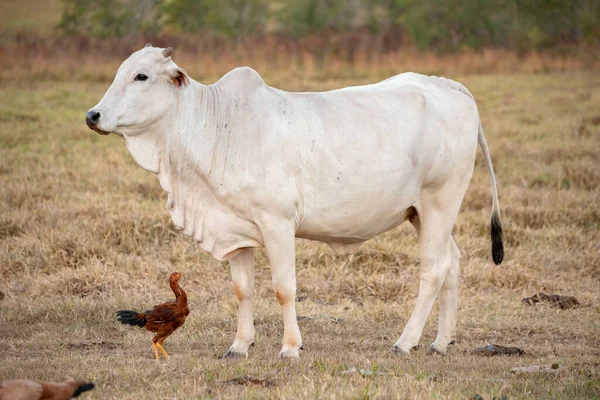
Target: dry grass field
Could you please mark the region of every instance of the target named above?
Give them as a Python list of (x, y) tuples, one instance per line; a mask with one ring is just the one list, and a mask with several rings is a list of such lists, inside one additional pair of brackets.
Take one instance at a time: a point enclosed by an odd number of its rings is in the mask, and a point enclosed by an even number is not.
[[(337, 257), (326, 245), (298, 240), (298, 312), (305, 348), (298, 363), (277, 360), (283, 329), (281, 312), (271, 290), (269, 265), (263, 250), (257, 252), (256, 313), (257, 340), (247, 360), (220, 360), (235, 336), (237, 310), (227, 264), (212, 260), (190, 239), (176, 232), (164, 207), (166, 199), (155, 177), (139, 168), (129, 156), (120, 137), (101, 137), (85, 127), (84, 113), (99, 100), (110, 83), (106, 79), (23, 77), (12, 79), (6, 68), (0, 77), (0, 379), (27, 378), (46, 380), (82, 379), (94, 381), (98, 387), (82, 399), (297, 398), (467, 399), (479, 394), (485, 398), (600, 398), (600, 75), (593, 71), (534, 74), (449, 75), (465, 84), (476, 97), (497, 175), (505, 233), (506, 261), (500, 266), (492, 265), (489, 244), (490, 183), (480, 155), (453, 234), (462, 253), (458, 340), (445, 357), (425, 354), (436, 333), (437, 308), (431, 314), (419, 349), (406, 358), (389, 352), (404, 327), (416, 299), (419, 281), (415, 233), (409, 223), (370, 241), (350, 257)], [(149, 332), (118, 324), (114, 312), (122, 308), (145, 309), (172, 296), (166, 280), (175, 269), (183, 273), (182, 286), (188, 291), (191, 313), (185, 325), (164, 343), (171, 359), (154, 361)], [(259, 68), (269, 83), (290, 90), (321, 90), (374, 81), (380, 77), (368, 73), (334, 79), (300, 78)], [(543, 304), (527, 308), (520, 300), (539, 291), (577, 296), (582, 307), (563, 311)], [(483, 357), (469, 354), (469, 350), (490, 343), (517, 346), (527, 351), (523, 357)], [(561, 367), (554, 373), (511, 374), (511, 367), (556, 363)], [(371, 375), (341, 373), (352, 367), (376, 372)], [(202, 68), (187, 60), (179, 64), (190, 71)], [(86, 66), (87, 77), (95, 75), (94, 65)], [(257, 380), (228, 381), (245, 375)]]

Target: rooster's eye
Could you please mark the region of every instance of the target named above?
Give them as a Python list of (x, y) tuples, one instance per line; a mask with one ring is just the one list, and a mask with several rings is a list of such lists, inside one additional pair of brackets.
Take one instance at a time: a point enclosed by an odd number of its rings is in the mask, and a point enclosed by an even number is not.
[(139, 74), (133, 79), (136, 81), (146, 81), (148, 78), (149, 77), (143, 74)]

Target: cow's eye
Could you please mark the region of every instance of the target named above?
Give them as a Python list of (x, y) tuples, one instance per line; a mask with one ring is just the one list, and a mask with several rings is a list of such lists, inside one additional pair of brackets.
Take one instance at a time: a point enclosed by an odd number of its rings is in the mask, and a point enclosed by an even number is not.
[(146, 81), (148, 78), (149, 77), (143, 74), (138, 74), (134, 79), (134, 81)]

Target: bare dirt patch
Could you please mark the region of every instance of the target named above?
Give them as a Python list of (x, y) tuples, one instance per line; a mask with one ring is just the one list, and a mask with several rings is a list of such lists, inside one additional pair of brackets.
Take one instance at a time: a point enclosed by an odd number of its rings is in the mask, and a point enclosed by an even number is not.
[(234, 378), (223, 381), (223, 385), (243, 385), (241, 386), (255, 385), (270, 388), (274, 387), (277, 385), (274, 381), (264, 378), (257, 378), (249, 376), (242, 376)]
[(554, 294), (549, 295), (541, 292), (530, 297), (522, 299), (522, 303), (531, 306), (537, 303), (544, 302), (549, 303), (553, 307), (563, 309), (567, 309), (576, 308), (580, 306), (580, 304), (577, 299), (573, 296), (565, 296)]
[(122, 343), (115, 342), (101, 341), (83, 341), (81, 342), (74, 342), (66, 343), (65, 347), (72, 350), (102, 351), (110, 350), (114, 350), (118, 348), (122, 347)]

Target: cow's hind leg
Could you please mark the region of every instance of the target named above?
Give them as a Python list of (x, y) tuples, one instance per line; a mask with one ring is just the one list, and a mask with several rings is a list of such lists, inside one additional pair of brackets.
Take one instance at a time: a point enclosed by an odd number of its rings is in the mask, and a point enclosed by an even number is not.
[[(409, 354), (410, 350), (418, 345), (425, 323), (433, 305), (449, 273), (453, 268), (453, 253), (455, 245), (451, 236), (451, 232), (470, 178), (469, 174), (458, 181), (449, 181), (441, 187), (422, 191), (420, 202), (417, 208), (418, 218), (412, 221), (419, 232), (419, 256), (421, 265), (419, 294), (412, 314), (401, 336), (393, 346), (393, 350), (398, 353)], [(441, 330), (445, 339), (440, 338), (437, 349), (441, 352), (445, 352), (447, 344), (445, 337), (454, 331), (456, 308), (452, 299), (457, 296), (457, 275), (455, 279), (451, 278), (444, 293), (442, 301), (445, 315), (441, 317)], [(456, 274), (458, 274), (458, 259), (456, 259)]]
[(460, 252), (452, 236), (449, 239), (450, 263), (450, 267), (440, 291), (439, 296), (440, 306), (439, 311), (438, 334), (436, 340), (430, 347), (430, 351), (442, 354), (446, 354), (447, 346), (455, 341), (456, 333), (456, 326), (458, 307), (458, 289), (459, 267)]
[[(440, 308), (438, 328), (438, 335), (435, 341), (430, 347), (430, 351), (442, 354), (445, 354), (448, 345), (455, 341), (458, 304), (458, 289), (459, 267), (460, 252), (452, 236), (450, 236), (450, 263), (450, 267), (447, 273), (439, 294)], [(408, 218), (415, 228), (420, 235), (420, 220), (415, 209), (411, 208), (408, 213)]]
[(244, 250), (229, 261), (234, 289), (237, 302), (239, 307), (238, 316), (238, 326), (235, 341), (226, 353), (225, 357), (232, 358), (245, 357), (247, 358), (249, 346), (254, 343), (255, 330), (253, 322), (253, 309), (254, 311), (252, 296), (254, 285), (254, 253), (253, 249), (249, 248)]

